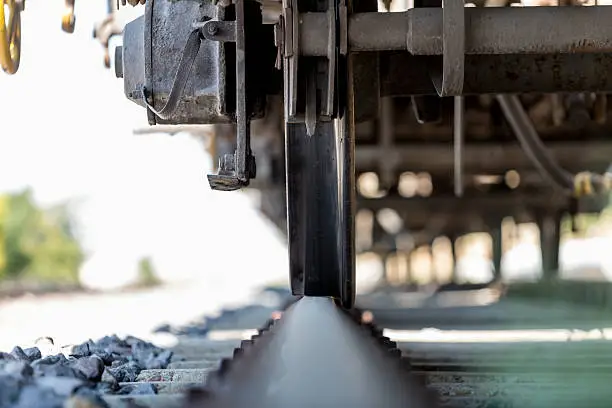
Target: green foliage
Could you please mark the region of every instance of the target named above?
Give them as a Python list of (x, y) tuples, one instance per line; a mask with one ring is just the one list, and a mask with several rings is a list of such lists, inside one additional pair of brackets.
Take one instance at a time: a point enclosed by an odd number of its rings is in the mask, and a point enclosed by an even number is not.
[(152, 263), (151, 258), (146, 257), (139, 260), (138, 271), (138, 276), (136, 286), (143, 287), (155, 286), (161, 283), (156, 274)]
[(73, 283), (78, 281), (78, 270), (83, 258), (82, 250), (72, 231), (71, 221), (67, 210), (64, 205), (48, 210), (41, 210), (33, 201), (31, 191), (27, 190), (21, 193), (0, 195), (0, 279), (16, 280), (21, 279)]

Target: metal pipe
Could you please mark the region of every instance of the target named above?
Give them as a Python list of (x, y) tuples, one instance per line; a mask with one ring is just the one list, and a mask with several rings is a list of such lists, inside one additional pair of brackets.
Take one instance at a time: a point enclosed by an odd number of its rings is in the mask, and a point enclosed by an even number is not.
[[(592, 7), (515, 7), (493, 8), (464, 8), (466, 36), (465, 53), (469, 55), (531, 54), (579, 53), (600, 53), (612, 51), (612, 28), (608, 23), (612, 18), (612, 7), (596, 6)], [(436, 8), (412, 9), (407, 11), (410, 29), (407, 34), (407, 50), (414, 55), (442, 55), (442, 34), (443, 30), (442, 9)], [(373, 36), (373, 27), (358, 27)], [(379, 25), (387, 24), (383, 21), (385, 15), (381, 13)]]
[[(519, 7), (465, 8), (465, 55), (472, 55), (605, 53), (612, 52), (612, 25), (607, 23), (612, 20), (612, 7), (593, 6), (589, 7)], [(414, 8), (402, 13), (382, 13), (374, 12), (353, 14), (349, 19), (348, 30), (349, 49), (354, 52), (406, 50), (415, 55), (443, 55), (443, 8)], [(300, 54), (306, 56), (327, 56), (327, 13), (302, 13), (300, 17)]]
[(353, 52), (387, 50), (407, 50), (406, 36), (410, 31), (410, 13), (398, 13), (394, 12), (388, 13), (369, 12), (353, 14), (349, 19), (348, 29), (349, 49)]

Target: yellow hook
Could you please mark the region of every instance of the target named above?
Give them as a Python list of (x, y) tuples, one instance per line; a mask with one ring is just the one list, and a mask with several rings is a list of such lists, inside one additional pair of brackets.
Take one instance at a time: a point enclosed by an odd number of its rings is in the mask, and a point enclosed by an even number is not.
[[(20, 5), (14, 0), (0, 0), (0, 65), (5, 72), (9, 74), (15, 74), (19, 68), (20, 58), (21, 36)], [(5, 12), (6, 7), (9, 13), (9, 18), (7, 23)]]

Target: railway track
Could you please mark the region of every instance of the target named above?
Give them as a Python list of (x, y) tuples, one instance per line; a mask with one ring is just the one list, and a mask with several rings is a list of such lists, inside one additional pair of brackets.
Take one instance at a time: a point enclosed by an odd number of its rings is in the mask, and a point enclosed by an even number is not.
[[(159, 361), (139, 370), (132, 378), (116, 381), (107, 374), (121, 364), (106, 365), (101, 378), (91, 378), (68, 392), (64, 391), (64, 399), (39, 400), (40, 407), (96, 407), (127, 408), (190, 407), (379, 406), (471, 408), (482, 407), (608, 407), (612, 397), (612, 343), (606, 330), (594, 331), (557, 330), (534, 332), (501, 331), (503, 319), (498, 319), (495, 331), (475, 333), (473, 320), (464, 329), (473, 330), (462, 336), (453, 331), (399, 330), (398, 312), (388, 324), (395, 328), (382, 331), (371, 325), (358, 323), (360, 313), (343, 312), (325, 298), (303, 298), (288, 309), (279, 320), (270, 320), (257, 331), (236, 331), (231, 339), (219, 339), (219, 335), (229, 331), (210, 332), (205, 336), (179, 336), (177, 345), (167, 350), (157, 349), (146, 359)], [(558, 302), (547, 307), (540, 303), (504, 299), (477, 310), (476, 317), (516, 310), (538, 316), (540, 320), (561, 327), (575, 316), (584, 320), (585, 310), (568, 305), (564, 311)], [(0, 406), (28, 406), (16, 396), (11, 402), (6, 396), (8, 388), (1, 380), (28, 372), (5, 354), (0, 357)], [(39, 376), (40, 361), (28, 363), (35, 370), (21, 392), (44, 379), (51, 388), (69, 387), (70, 375), (64, 372), (63, 381), (52, 382), (53, 375)], [(150, 352), (145, 343), (132, 338), (124, 340), (132, 345), (122, 359), (139, 362), (138, 350)], [(72, 363), (95, 359), (96, 342), (88, 346), (89, 353), (65, 351)], [(446, 319), (463, 318), (471, 309), (447, 308)], [(593, 313), (593, 319), (584, 327), (605, 327), (606, 319)], [(506, 329), (517, 329), (516, 316), (506, 315)], [(405, 327), (411, 328), (411, 318), (418, 310), (405, 309)], [(389, 311), (373, 310), (374, 316), (381, 316), (380, 324), (384, 326)]]

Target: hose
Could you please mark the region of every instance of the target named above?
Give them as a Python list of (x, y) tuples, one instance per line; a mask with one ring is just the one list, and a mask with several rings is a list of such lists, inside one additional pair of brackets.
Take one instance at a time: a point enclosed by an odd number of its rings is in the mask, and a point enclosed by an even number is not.
[(601, 175), (588, 172), (582, 172), (574, 175), (564, 170), (550, 154), (541, 140), (533, 124), (524, 109), (517, 95), (497, 95), (497, 99), (504, 115), (523, 150), (531, 162), (541, 175), (557, 189), (564, 193), (578, 197), (585, 195), (599, 194), (612, 191), (612, 174), (608, 173)]

